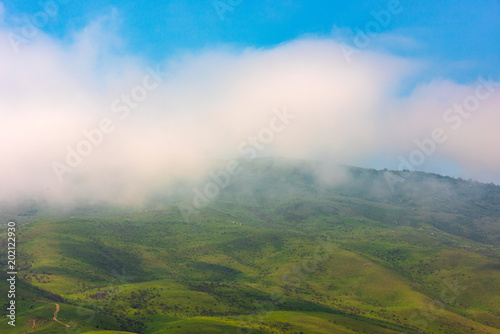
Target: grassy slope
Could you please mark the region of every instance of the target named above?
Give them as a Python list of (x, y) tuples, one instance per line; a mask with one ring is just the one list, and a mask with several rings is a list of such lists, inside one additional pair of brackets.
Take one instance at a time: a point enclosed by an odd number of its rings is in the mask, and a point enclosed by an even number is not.
[[(195, 223), (177, 222), (175, 215), (153, 211), (124, 219), (55, 219), (37, 222), (23, 232), (20, 259), (30, 258), (33, 262), (30, 268), (23, 271), (23, 279), (48, 291), (56, 291), (69, 302), (89, 310), (89, 316), (75, 306), (63, 306), (59, 316), (62, 321), (74, 321), (76, 327), (97, 326), (99, 321), (92, 319), (89, 323), (93, 308), (99, 313), (115, 313), (148, 325), (148, 331), (167, 332), (190, 332), (201, 326), (208, 332), (213, 326), (214, 332), (233, 331), (242, 323), (237, 315), (244, 314), (244, 324), (266, 332), (283, 326), (306, 332), (326, 332), (340, 328), (381, 333), (402, 330), (398, 323), (409, 325), (412, 314), (426, 309), (434, 298), (439, 298), (447, 283), (456, 279), (467, 288), (432, 321), (421, 315), (414, 322), (425, 319), (429, 330), (439, 331), (439, 325), (453, 326), (450, 330), (455, 333), (465, 332), (473, 326), (478, 333), (496, 332), (479, 323), (498, 324), (498, 296), (484, 292), (484, 286), (500, 285), (497, 273), (499, 261), (486, 255), (487, 247), (467, 240), (472, 249), (461, 249), (464, 240), (441, 232), (436, 236), (426, 229), (414, 230), (406, 226), (385, 230), (375, 223), (373, 228), (356, 217), (337, 217), (340, 222), (310, 222), (315, 228), (307, 233), (284, 222), (279, 228), (269, 229), (247, 220), (240, 226), (231, 222), (238, 217), (221, 218), (216, 212), (208, 212)], [(317, 267), (293, 273), (294, 266), (300, 268), (304, 260), (312, 258), (319, 244), (315, 238), (326, 233), (337, 246), (325, 260), (317, 263)], [(275, 300), (272, 291), (281, 291), (283, 303)], [(248, 319), (248, 315), (256, 311), (254, 318), (263, 320), (263, 325)], [(272, 304), (262, 310), (255, 307), (254, 302)], [(41, 304), (39, 308), (47, 313), (54, 306)], [(26, 310), (30, 317), (39, 317), (34, 311)], [(309, 328), (312, 323), (320, 328)], [(50, 320), (50, 314), (42, 319)], [(98, 299), (101, 292), (104, 300)]]
[[(237, 179), (213, 203), (186, 223), (175, 206), (138, 212), (130, 210), (114, 217), (46, 219), (24, 226), (19, 234), (18, 259), (21, 263), (19, 292), (18, 327), (10, 328), (4, 319), (0, 320), (0, 332), (21, 333), (30, 330), (34, 319), (38, 333), (82, 332), (103, 329), (151, 333), (272, 333), (278, 331), (292, 333), (417, 333), (421, 328), (430, 333), (471, 333), (500, 333), (500, 296), (492, 287), (500, 286), (498, 247), (495, 243), (496, 215), (486, 216), (486, 211), (471, 220), (484, 223), (481, 231), (464, 223), (459, 230), (452, 225), (467, 213), (451, 209), (440, 212), (413, 197), (414, 205), (402, 205), (393, 200), (378, 200), (353, 194), (357, 189), (317, 189), (304, 175), (280, 166), (275, 170), (266, 166), (267, 174), (257, 176), (262, 182), (243, 194), (240, 190), (262, 166), (251, 166), (250, 172)], [(64, 297), (58, 319), (73, 326), (68, 330), (51, 320), (55, 307), (52, 295), (36, 290), (35, 286)], [(286, 187), (283, 179), (296, 183), (294, 187)], [(442, 229), (438, 222), (452, 222)], [(3, 292), (6, 284), (3, 278), (0, 284)]]

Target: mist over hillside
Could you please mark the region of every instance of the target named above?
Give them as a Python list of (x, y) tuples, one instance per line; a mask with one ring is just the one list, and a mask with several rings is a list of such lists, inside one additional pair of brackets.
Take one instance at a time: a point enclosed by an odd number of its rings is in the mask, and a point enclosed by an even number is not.
[(0, 268), (0, 334), (355, 334), (500, 334), (500, 73), (500, 2), (496, 0), (466, 1), (374, 1), (160, 0), (138, 1), (0, 0)]
[[(119, 212), (135, 211), (176, 206), (186, 221), (194, 219), (203, 211), (226, 201), (240, 201), (257, 208), (275, 205), (292, 200), (297, 207), (297, 212), (309, 202), (340, 199), (349, 205), (354, 213), (407, 224), (423, 219), (437, 228), (481, 242), (497, 244), (500, 240), (498, 223), (500, 219), (500, 186), (459, 179), (421, 172), (378, 170), (338, 165), (315, 161), (283, 158), (259, 158), (250, 160), (219, 161), (211, 171), (197, 182), (185, 182), (152, 192), (134, 204), (120, 205), (112, 202), (94, 201), (86, 199), (62, 204), (42, 199), (27, 198), (2, 203), (1, 214), (5, 220), (15, 219), (21, 222), (29, 222), (43, 217), (109, 215)], [(288, 212), (287, 219), (307, 221), (307, 213), (295, 214)], [(228, 163), (236, 167), (230, 173), (227, 168)], [(330, 214), (336, 211), (332, 208), (328, 208)], [(313, 206), (309, 213), (316, 213)]]

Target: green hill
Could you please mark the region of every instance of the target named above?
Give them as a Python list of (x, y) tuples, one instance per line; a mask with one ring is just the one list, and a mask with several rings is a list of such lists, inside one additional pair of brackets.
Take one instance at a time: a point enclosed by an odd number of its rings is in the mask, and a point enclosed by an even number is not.
[[(8, 326), (6, 317), (0, 320), (0, 332), (5, 333), (116, 333), (120, 331), (138, 333), (500, 333), (500, 267), (499, 250), (500, 232), (500, 187), (421, 173), (377, 171), (350, 167), (337, 167), (332, 173), (339, 178), (330, 183), (320, 178), (326, 167), (318, 163), (275, 158), (255, 160), (241, 165), (242, 170), (213, 198), (186, 219), (183, 208), (192, 206), (193, 192), (173, 197), (156, 195), (146, 208), (119, 208), (103, 205), (85, 209), (77, 208), (81, 215), (40, 219), (21, 226), (17, 236), (18, 286), (17, 327)], [(208, 178), (196, 186), (202, 191), (207, 182), (216, 182)], [(55, 303), (61, 307), (56, 318), (62, 323), (54, 321)], [(2, 277), (0, 289), (6, 291), (8, 282)], [(50, 212), (50, 208), (38, 203), (40, 211)]]

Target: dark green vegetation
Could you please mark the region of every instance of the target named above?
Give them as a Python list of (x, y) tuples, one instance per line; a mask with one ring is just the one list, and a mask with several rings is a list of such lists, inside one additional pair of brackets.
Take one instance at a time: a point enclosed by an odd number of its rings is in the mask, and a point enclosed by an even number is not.
[[(354, 168), (332, 170), (331, 174), (338, 177), (332, 185), (317, 180), (317, 164), (276, 159), (262, 159), (248, 163), (215, 200), (185, 221), (177, 204), (189, 205), (192, 200), (127, 211), (102, 207), (84, 210), (74, 217), (42, 219), (22, 225), (18, 234), (18, 266), (17, 327), (8, 326), (6, 317), (0, 320), (0, 332), (5, 333), (117, 333), (121, 331), (137, 333), (482, 333), (500, 333), (500, 187), (420, 173), (392, 173)], [(61, 306), (57, 319), (71, 327), (52, 321), (56, 302)], [(6, 282), (2, 276), (1, 284), (3, 310)]]

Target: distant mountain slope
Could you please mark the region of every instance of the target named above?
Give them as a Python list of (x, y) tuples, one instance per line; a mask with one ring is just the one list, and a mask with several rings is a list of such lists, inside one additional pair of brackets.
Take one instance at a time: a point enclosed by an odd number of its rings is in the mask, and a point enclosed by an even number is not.
[[(328, 166), (324, 163), (280, 158), (263, 158), (244, 163), (240, 174), (232, 178), (229, 186), (223, 189), (217, 199), (222, 198), (229, 200), (248, 197), (248, 201), (263, 204), (274, 200), (279, 201), (295, 197), (302, 199), (312, 197), (314, 201), (332, 197), (342, 197), (342, 201), (354, 205), (353, 210), (366, 216), (379, 218), (391, 212), (390, 217), (415, 223), (425, 217), (426, 222), (441, 230), (477, 241), (489, 244), (500, 245), (500, 186), (451, 178), (429, 173), (401, 171), (381, 171), (345, 166)], [(358, 204), (360, 200), (364, 201), (362, 205)]]

